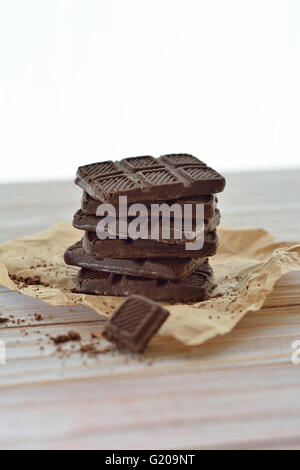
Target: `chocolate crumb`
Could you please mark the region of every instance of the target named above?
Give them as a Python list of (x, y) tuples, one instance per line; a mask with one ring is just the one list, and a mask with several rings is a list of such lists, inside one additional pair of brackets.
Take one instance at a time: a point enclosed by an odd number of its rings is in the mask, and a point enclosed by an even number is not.
[(100, 334), (98, 335), (94, 333), (91, 333), (91, 338), (94, 339), (99, 339)]
[(45, 287), (49, 287), (49, 284), (47, 283), (43, 283), (41, 280), (40, 276), (30, 277), (22, 278), (24, 277), (17, 277), (16, 274), (9, 274), (10, 279), (20, 288), (24, 288), (24, 287), (36, 285), (41, 285)]
[(50, 337), (51, 340), (56, 344), (61, 344), (73, 341), (79, 341), (81, 340), (81, 336), (77, 333), (73, 331), (71, 331), (66, 335), (59, 335), (55, 337)]
[(97, 351), (96, 347), (92, 344), (89, 344), (81, 346), (80, 351), (82, 353), (86, 353), (94, 355), (98, 352)]
[(93, 344), (87, 344), (81, 346), (80, 351), (82, 354), (86, 354), (87, 353), (89, 357), (93, 357), (98, 355), (99, 354), (107, 354), (107, 353), (115, 351), (115, 348), (113, 347), (107, 347), (103, 349), (99, 349)]
[(71, 341), (80, 341), (81, 339), (81, 337), (79, 333), (72, 331), (69, 332), (69, 337)]

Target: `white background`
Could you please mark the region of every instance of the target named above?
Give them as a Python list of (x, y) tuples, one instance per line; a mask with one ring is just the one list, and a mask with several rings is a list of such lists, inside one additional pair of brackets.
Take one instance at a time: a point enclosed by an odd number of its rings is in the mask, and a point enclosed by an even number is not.
[(263, 169), (300, 166), (300, 0), (179, 0), (0, 0), (0, 155), (1, 161), (0, 182), (11, 181), (72, 178), (78, 165), (96, 161), (145, 154), (184, 152), (194, 153), (219, 170)]

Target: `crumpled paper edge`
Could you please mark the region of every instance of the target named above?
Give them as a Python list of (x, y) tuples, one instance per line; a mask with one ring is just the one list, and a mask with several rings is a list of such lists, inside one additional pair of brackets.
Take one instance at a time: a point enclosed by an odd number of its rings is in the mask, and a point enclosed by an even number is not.
[[(231, 298), (227, 296), (228, 302), (224, 305), (225, 294), (220, 301), (217, 297), (197, 305), (191, 306), (187, 317), (184, 306), (173, 306), (169, 308), (171, 315), (168, 322), (161, 328), (160, 334), (173, 336), (187, 345), (196, 345), (201, 344), (218, 335), (223, 335), (228, 334), (247, 313), (258, 311), (263, 305), (267, 296), (271, 293), (277, 281), (284, 275), (294, 271), (300, 271), (300, 245), (295, 245), (287, 249), (285, 248), (279, 248), (275, 250), (268, 261), (259, 264), (250, 269), (248, 282), (243, 277), (240, 281), (242, 284), (240, 293), (240, 297)], [(201, 313), (201, 321), (198, 314)], [(218, 320), (222, 317), (222, 323)]]
[[(165, 305), (170, 314), (169, 318), (159, 331), (160, 335), (170, 335), (187, 345), (198, 345), (216, 336), (229, 333), (248, 312), (259, 310), (281, 276), (292, 271), (300, 270), (300, 244), (287, 242), (277, 243), (271, 234), (262, 229), (244, 229), (221, 227), (218, 231), (220, 242), (218, 254), (209, 260), (215, 272), (217, 287), (212, 291), (212, 296), (208, 301), (192, 304)], [(119, 297), (95, 296), (80, 294), (73, 294), (70, 290), (74, 287), (77, 268), (66, 266), (63, 261), (63, 253), (66, 248), (80, 239), (82, 234), (67, 223), (61, 223), (32, 236), (20, 238), (0, 244), (0, 285), (44, 301), (54, 306), (73, 305), (83, 305), (101, 314), (110, 315), (123, 299)], [(38, 274), (48, 286), (29, 286), (22, 289), (9, 278), (9, 273), (21, 276)], [(32, 268), (34, 258), (39, 259), (46, 258), (46, 262), (53, 266), (47, 267)]]

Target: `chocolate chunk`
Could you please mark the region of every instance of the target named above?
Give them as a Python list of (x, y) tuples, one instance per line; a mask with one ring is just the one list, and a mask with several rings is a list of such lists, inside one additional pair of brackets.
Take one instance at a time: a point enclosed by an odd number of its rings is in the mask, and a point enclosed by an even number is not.
[[(207, 219), (213, 216), (215, 212), (217, 199), (215, 195), (211, 194), (212, 195), (193, 196), (182, 198), (170, 200), (166, 201), (170, 207), (174, 204), (179, 204), (183, 208), (184, 204), (189, 204), (193, 205), (193, 208), (197, 204), (204, 204), (204, 217)], [(94, 199), (87, 193), (83, 192), (81, 204), (81, 210), (83, 214), (96, 216), (97, 209), (101, 203), (101, 202)], [(152, 203), (153, 204), (161, 204), (165, 201), (160, 201), (144, 201), (142, 202), (150, 213)], [(118, 203), (114, 205), (116, 212), (116, 216), (119, 217), (119, 207)], [(195, 215), (195, 211), (193, 209), (193, 216)], [(171, 212), (171, 218), (173, 215)]]
[(103, 258), (99, 258), (86, 254), (82, 246), (82, 242), (78, 242), (66, 250), (64, 258), (66, 263), (70, 265), (74, 265), (79, 267), (97, 271), (102, 271), (123, 274), (127, 274), (139, 277), (145, 277), (159, 279), (180, 280), (185, 278), (207, 261), (207, 258), (175, 259), (150, 259), (146, 258), (140, 259), (125, 259)]
[(78, 273), (77, 286), (74, 291), (76, 293), (84, 293), (93, 295), (126, 296), (133, 294), (143, 295), (154, 300), (184, 302), (206, 300), (212, 287), (213, 272), (207, 261), (192, 274), (183, 280), (177, 281), (151, 279), (103, 272), (99, 272), (83, 269)]
[(111, 239), (100, 240), (95, 232), (86, 232), (83, 238), (83, 247), (87, 254), (102, 258), (144, 258), (146, 253), (147, 258), (184, 258), (207, 257), (215, 254), (218, 246), (218, 238), (216, 232), (214, 231), (205, 234), (205, 240), (202, 249), (198, 250), (186, 250), (185, 244), (168, 244), (153, 240), (133, 240), (129, 238), (125, 239)]
[(112, 317), (107, 323), (103, 334), (105, 338), (112, 342), (116, 343), (119, 348), (127, 348), (134, 352), (143, 352), (150, 340), (155, 334), (166, 320), (169, 315), (168, 311), (163, 308), (157, 303), (138, 295), (132, 295), (122, 303), (118, 309), (114, 313)]
[(75, 182), (94, 199), (105, 202), (118, 203), (119, 196), (126, 195), (129, 202), (148, 201), (172, 199), (188, 196), (212, 194), (223, 191), (225, 184), (225, 178), (195, 157), (185, 154), (173, 154), (156, 158), (146, 156), (123, 159), (119, 162), (110, 161), (91, 164), (79, 168)]
[[(171, 243), (180, 244), (186, 243), (186, 241), (193, 241), (194, 238), (186, 238), (186, 235), (184, 227), (184, 221), (180, 219), (180, 224), (182, 234), (180, 239), (174, 237), (175, 229), (179, 224), (178, 220), (170, 220), (170, 238), (166, 239), (162, 237), (162, 219), (155, 225), (158, 225), (157, 229), (159, 236), (160, 243), (173, 244)], [(80, 230), (96, 232), (98, 223), (106, 218), (83, 214), (81, 210), (78, 210), (73, 219), (73, 226)], [(209, 232), (214, 231), (220, 223), (220, 211), (216, 208), (215, 214), (210, 219), (203, 221), (205, 222), (204, 231)], [(121, 219), (116, 219), (116, 226), (107, 224), (105, 232), (107, 233), (120, 236), (127, 237), (127, 231), (125, 231), (119, 223)], [(146, 219), (147, 230), (146, 235), (149, 233), (149, 239), (151, 236), (151, 230), (156, 229), (151, 222), (151, 218)], [(196, 232), (196, 221), (192, 221), (192, 230)], [(128, 218), (127, 223), (129, 225), (133, 218)], [(127, 221), (123, 219), (125, 223)]]

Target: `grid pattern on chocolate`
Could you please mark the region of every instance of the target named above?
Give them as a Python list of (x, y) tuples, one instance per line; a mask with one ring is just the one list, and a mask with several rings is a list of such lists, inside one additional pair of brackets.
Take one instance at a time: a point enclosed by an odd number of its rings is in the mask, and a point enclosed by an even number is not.
[(149, 309), (145, 309), (146, 305), (148, 308), (148, 303), (145, 305), (145, 301), (140, 297), (136, 296), (128, 302), (124, 302), (122, 306), (114, 315), (111, 320), (111, 323), (120, 328), (125, 332), (131, 333), (141, 327), (143, 323), (147, 322), (153, 311), (153, 307)]
[(143, 352), (150, 340), (166, 320), (169, 314), (165, 309), (155, 302), (137, 295), (133, 295), (123, 302), (106, 325), (103, 334), (108, 340), (114, 342), (120, 347), (126, 347), (135, 352)]
[(92, 181), (92, 179), (95, 180), (104, 176), (108, 174), (111, 175), (119, 173), (120, 171), (118, 167), (114, 162), (109, 161), (101, 163), (96, 168), (94, 164), (90, 164), (83, 167), (82, 168), (82, 176), (84, 176), (88, 182)]
[(139, 175), (142, 175), (147, 182), (154, 186), (157, 185), (157, 186), (165, 184), (174, 184), (179, 183), (180, 185), (180, 182), (178, 182), (178, 178), (167, 169), (163, 169), (159, 168), (160, 169), (146, 170), (140, 171)]
[(225, 186), (225, 179), (219, 174), (191, 155), (183, 154), (175, 154), (160, 157), (156, 159), (150, 156), (135, 157), (124, 159), (119, 162), (102, 162), (80, 167), (77, 173), (76, 183), (80, 186), (94, 198), (100, 201), (116, 202), (120, 195), (127, 195), (129, 201), (156, 200), (171, 199), (176, 197), (200, 194), (209, 194), (222, 191)]
[(208, 180), (216, 180), (216, 182), (219, 178), (219, 174), (216, 171), (211, 168), (207, 167), (191, 166), (184, 166), (179, 168), (179, 171), (184, 175), (190, 178), (195, 181), (200, 181), (205, 179)]
[(146, 169), (157, 168), (161, 166), (159, 161), (153, 157), (151, 156), (142, 156), (140, 157), (132, 157), (122, 160), (123, 164), (134, 171), (138, 171), (141, 169)]
[(175, 167), (185, 165), (195, 164), (198, 165), (207, 166), (206, 164), (197, 158), (192, 155), (188, 154), (180, 153), (182, 154), (173, 154), (163, 155), (161, 158), (163, 161)]
[(95, 179), (90, 182), (97, 186), (101, 192), (105, 193), (107, 192), (112, 195), (113, 193), (120, 192), (123, 190), (130, 190), (134, 188), (139, 187), (139, 182), (137, 182), (132, 178), (128, 175), (124, 174), (118, 174), (110, 176), (111, 175)]

